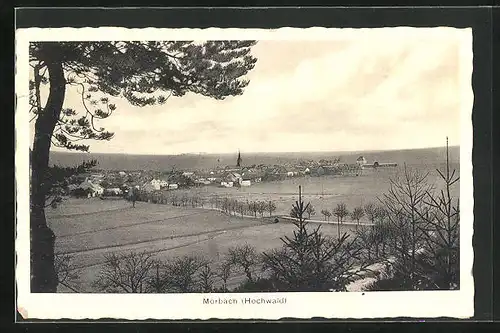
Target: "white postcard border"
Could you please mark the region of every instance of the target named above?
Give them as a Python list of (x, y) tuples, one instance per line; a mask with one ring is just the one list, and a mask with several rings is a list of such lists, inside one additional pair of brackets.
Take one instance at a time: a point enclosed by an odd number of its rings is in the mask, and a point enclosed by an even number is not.
[[(109, 28), (65, 28), (49, 29), (35, 28), (16, 30), (16, 95), (15, 130), (16, 150), (15, 154), (17, 215), (16, 246), (16, 273), (17, 307), (24, 317), (30, 319), (96, 319), (100, 318), (133, 319), (269, 319), (294, 318), (305, 319), (313, 317), (354, 319), (363, 318), (411, 317), (430, 318), (441, 317), (468, 318), (474, 315), (474, 285), (472, 273), (473, 259), (472, 235), (473, 231), (472, 126), (473, 93), (471, 84), (472, 68), (472, 28), (458, 29), (448, 27), (432, 28), (419, 28), (403, 27), (374, 29), (388, 35), (415, 34), (432, 29), (426, 37), (433, 38), (452, 28), (461, 42), (461, 125), (460, 165), (461, 253), (461, 290), (453, 291), (310, 293), (176, 294), (42, 294), (30, 293), (29, 176), (29, 128), (28, 101), (29, 63), (28, 46), (30, 41), (121, 40), (208, 40), (241, 39), (264, 40), (326, 40), (348, 38), (355, 29), (310, 28), (250, 29), (158, 29), (154, 28), (132, 29), (113, 27)], [(203, 304), (203, 298), (218, 298), (229, 299), (287, 298), (285, 304), (251, 304), (213, 305)]]

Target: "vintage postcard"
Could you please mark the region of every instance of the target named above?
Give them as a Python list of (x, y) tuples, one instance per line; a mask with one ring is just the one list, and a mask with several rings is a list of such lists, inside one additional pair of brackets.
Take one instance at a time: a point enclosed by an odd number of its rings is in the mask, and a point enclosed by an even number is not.
[(423, 28), (402, 27), (365, 29), (330, 28), (230, 29), (132, 29), (118, 28), (24, 28), (16, 33), (16, 188), (17, 209), (16, 264), (17, 310), (27, 319), (247, 319), (316, 318), (365, 319), (386, 317), (469, 318), (474, 315), (473, 253), (472, 110), (472, 30), (447, 27)]

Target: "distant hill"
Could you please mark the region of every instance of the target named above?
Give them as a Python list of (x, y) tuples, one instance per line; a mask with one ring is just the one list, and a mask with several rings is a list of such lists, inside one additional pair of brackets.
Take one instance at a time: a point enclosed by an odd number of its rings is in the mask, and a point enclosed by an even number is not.
[[(72, 166), (80, 163), (85, 160), (96, 159), (98, 163), (98, 168), (108, 170), (153, 170), (158, 171), (176, 169), (205, 169), (214, 168), (218, 166), (236, 165), (237, 153), (231, 154), (193, 154), (171, 155), (139, 155), (117, 154), (89, 153), (57, 152), (50, 152), (50, 165)], [(359, 156), (364, 156), (368, 163), (379, 162), (392, 162), (400, 164), (406, 163), (410, 165), (421, 164), (441, 164), (445, 159), (445, 147), (433, 148), (402, 150), (372, 151), (344, 152), (322, 152), (288, 153), (242, 153), (242, 165), (263, 164), (278, 164), (296, 161), (300, 159), (313, 160), (340, 158), (343, 163), (354, 163)], [(459, 163), (459, 146), (450, 147), (450, 159), (453, 164)]]

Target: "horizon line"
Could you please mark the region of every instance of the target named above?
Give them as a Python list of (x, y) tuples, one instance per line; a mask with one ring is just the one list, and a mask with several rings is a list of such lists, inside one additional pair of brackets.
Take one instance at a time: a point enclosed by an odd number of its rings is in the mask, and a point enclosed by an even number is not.
[[(310, 153), (351, 153), (374, 152), (400, 151), (411, 150), (419, 150), (430, 149), (445, 148), (446, 144), (441, 146), (422, 147), (414, 148), (401, 148), (361, 150), (348, 150), (314, 151), (310, 150), (306, 151), (273, 151), (269, 152), (261, 151), (243, 151), (243, 153), (248, 154), (287, 154)], [(237, 154), (242, 149), (236, 149), (234, 153), (232, 152), (194, 152), (162, 154), (142, 153), (134, 153), (112, 152), (92, 152), (70, 151), (66, 150), (56, 151), (51, 152), (66, 154), (94, 154), (117, 155), (125, 155), (148, 156), (171, 156), (194, 155), (224, 155)], [(460, 147), (459, 143), (458, 145), (449, 145), (448, 148), (456, 147)]]

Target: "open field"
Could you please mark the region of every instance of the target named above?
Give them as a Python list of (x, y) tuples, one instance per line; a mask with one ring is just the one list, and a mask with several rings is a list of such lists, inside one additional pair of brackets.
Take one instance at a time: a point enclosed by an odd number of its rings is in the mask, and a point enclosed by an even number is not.
[[(276, 205), (277, 209), (275, 213), (279, 215), (285, 215), (289, 213), (292, 205), (298, 198), (298, 186), (302, 185), (303, 200), (312, 204), (316, 211), (315, 219), (324, 219), (320, 212), (323, 209), (332, 210), (338, 203), (345, 203), (350, 210), (357, 206), (366, 204), (370, 202), (378, 203), (378, 199), (390, 188), (390, 179), (402, 172), (402, 167), (395, 168), (383, 168), (376, 170), (364, 170), (360, 176), (344, 176), (300, 177), (279, 181), (255, 183), (248, 187), (234, 188), (225, 188), (214, 186), (208, 186), (200, 188), (192, 188), (185, 190), (165, 191), (165, 196), (174, 195), (180, 197), (184, 195), (190, 196), (199, 195), (206, 198), (214, 196), (233, 198), (243, 202), (256, 200), (273, 201)], [(435, 185), (437, 189), (443, 184), (438, 178), (437, 168), (441, 169), (445, 166), (439, 164), (433, 165), (416, 165), (408, 165), (408, 169), (413, 169), (423, 173), (429, 173), (428, 178), (429, 183)], [(452, 195), (459, 197), (459, 187), (458, 183), (454, 186)], [(459, 174), (459, 165), (453, 165)]]
[[(229, 247), (246, 243), (262, 251), (281, 246), (280, 237), (292, 234), (294, 227), (290, 222), (270, 223), (265, 220), (228, 216), (212, 210), (175, 207), (168, 205), (158, 205), (139, 202), (134, 209), (126, 201), (111, 201), (96, 199), (68, 199), (60, 208), (53, 210), (49, 209), (47, 213), (48, 222), (56, 235), (56, 254), (71, 254), (75, 266), (80, 267), (81, 283), (81, 291), (91, 292), (89, 283), (95, 279), (106, 254), (111, 253), (126, 253), (132, 251), (146, 251), (152, 253), (159, 258), (166, 258), (191, 254), (199, 254), (215, 260), (226, 253)], [(322, 224), (323, 233), (334, 236), (338, 235), (336, 224)], [(353, 226), (341, 226), (342, 231), (351, 232)], [(230, 283), (237, 284), (242, 279), (236, 275)], [(89, 214), (82, 214), (78, 211), (88, 206)], [(73, 212), (73, 214), (61, 214), (65, 210)]]

